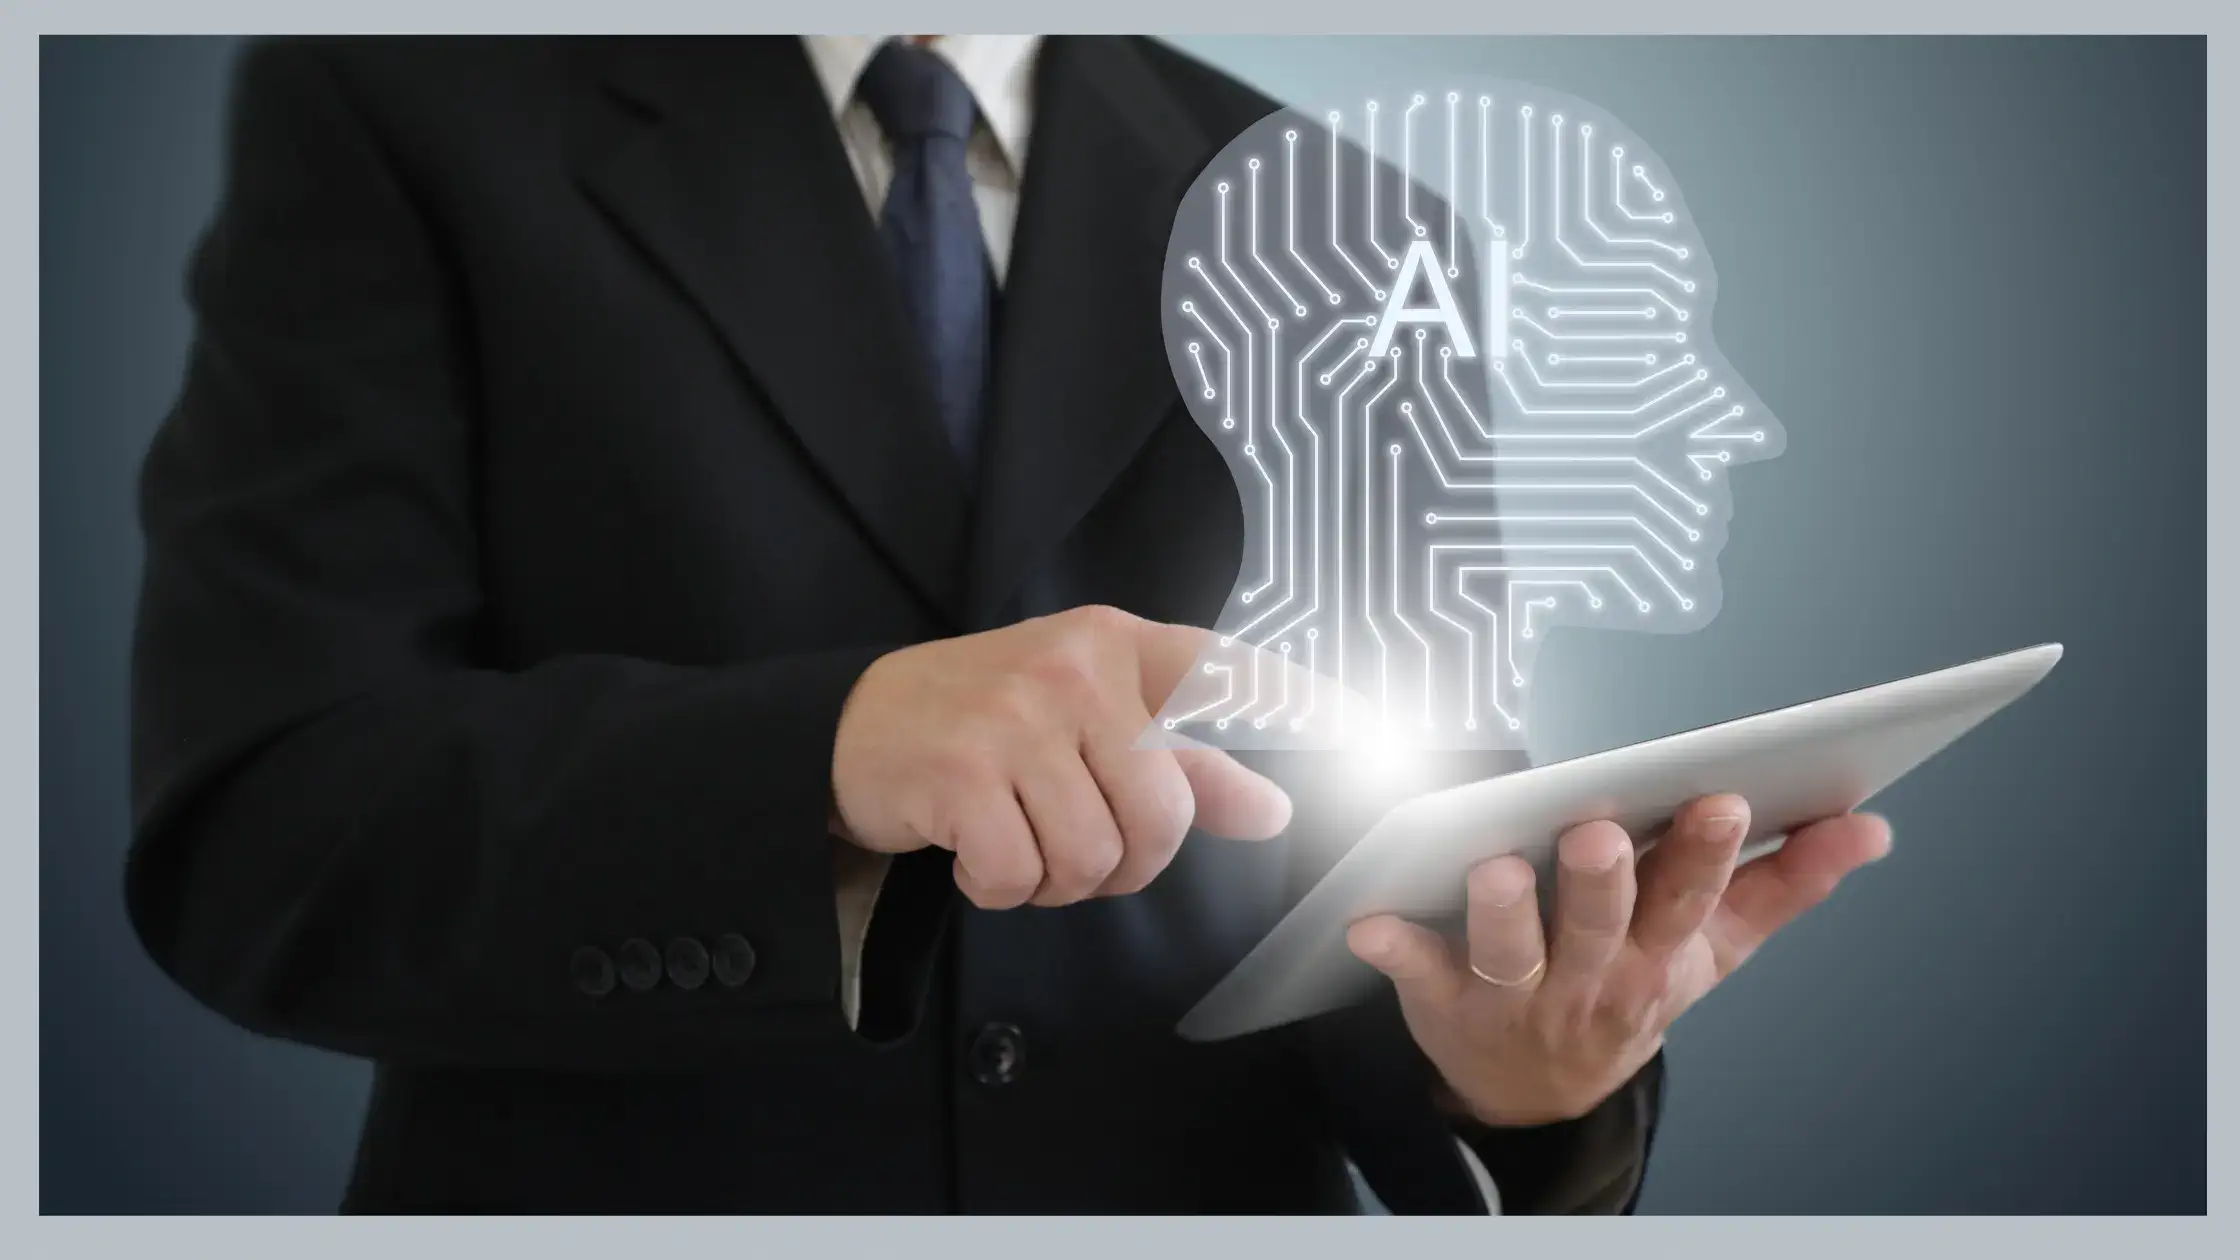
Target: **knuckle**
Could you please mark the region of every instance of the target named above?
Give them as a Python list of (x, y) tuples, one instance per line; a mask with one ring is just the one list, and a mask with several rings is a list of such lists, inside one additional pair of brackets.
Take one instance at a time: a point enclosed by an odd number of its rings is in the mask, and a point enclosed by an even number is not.
[(1156, 868), (1134, 866), (1124, 862), (1099, 887), (1100, 892), (1107, 896), (1120, 896), (1131, 895), (1145, 889), (1158, 872)]
[(1535, 1021), (1531, 1026), (1532, 1037), (1540, 1056), (1551, 1059), (1562, 1059), (1568, 1056), (1580, 1040), (1577, 1022), (1569, 1009), (1560, 1009)]
[(1014, 907), (1024, 903), (1035, 893), (1037, 882), (1024, 880), (1010, 875), (1005, 875), (989, 880), (983, 880), (980, 885), (987, 897), (984, 908), (1005, 908)]
[(1157, 845), (1130, 843), (1115, 871), (1126, 870), (1137, 888), (1147, 885), (1168, 867), (1179, 847), (1178, 843), (1168, 842)]
[(1180, 849), (1186, 834), (1186, 827), (1176, 824), (1171, 817), (1160, 816), (1153, 823), (1130, 829), (1124, 840), (1127, 850), (1156, 869), (1162, 869)]
[(996, 895), (1012, 898), (1014, 904), (1032, 893), (1042, 879), (1041, 860), (1031, 849), (1021, 852), (1016, 845), (993, 842), (987, 837), (968, 834), (961, 838), (957, 851), (959, 858), (978, 886)]
[(1173, 843), (1179, 844), (1194, 821), (1196, 810), (1195, 795), (1188, 777), (1172, 754), (1162, 751), (1153, 756), (1149, 779), (1154, 802), (1158, 827), (1163, 835), (1171, 835)]
[(1644, 1009), (1652, 1014), (1664, 1009), (1678, 989), (1675, 964), (1668, 962), (1655, 968), (1650, 983), (1644, 988), (1643, 997)]
[(1669, 895), (1667, 911), (1676, 920), (1691, 923), (1698, 923), (1707, 918), (1714, 907), (1722, 890), (1712, 887), (1699, 885), (1682, 888)]
[(1670, 971), (1667, 967), (1657, 966), (1645, 969), (1617, 988), (1612, 997), (1612, 1014), (1618, 1030), (1630, 1040), (1654, 1030), (1670, 989)]
[(1617, 1010), (1617, 1031), (1623, 1040), (1630, 1042), (1650, 1033), (1656, 1025), (1656, 1016), (1661, 1004), (1661, 996), (1655, 988), (1647, 988), (1632, 994)]
[(1041, 690), (1034, 675), (1022, 672), (1008, 672), (999, 677), (987, 693), (988, 719), (998, 729), (1007, 730), (1039, 720), (1042, 710)]
[(969, 897), (978, 908), (990, 910), (999, 910), (1015, 908), (1024, 902), (1025, 897), (1019, 890), (981, 885)]
[(925, 838), (931, 843), (954, 852), (960, 852), (967, 838), (964, 820), (969, 812), (964, 804), (966, 794), (955, 779), (940, 779), (927, 798), (923, 809)]
[(1586, 1048), (1595, 1046), (1603, 1040), (1606, 1027), (1600, 1003), (1594, 1001), (1581, 1001), (1570, 1007), (1565, 1025), (1565, 1043), (1571, 1054), (1576, 1055)]
[(1099, 663), (1096, 646), (1085, 635), (1070, 635), (1055, 638), (1034, 655), (1027, 665), (1027, 675), (1039, 686), (1053, 690), (1067, 698), (1077, 700), (1094, 691)]
[(931, 781), (936, 799), (951, 803), (984, 789), (993, 772), (992, 758), (981, 743), (968, 740), (953, 740), (937, 746), (928, 753), (924, 768)]
[(1181, 793), (1179, 806), (1175, 799), (1178, 794), (1156, 784), (1149, 784), (1141, 794), (1123, 834), (1128, 851), (1158, 856), (1162, 862), (1179, 848), (1185, 837), (1191, 820), (1191, 810), (1186, 785)]
[(1047, 860), (1049, 877), (1052, 883), (1063, 888), (1085, 890), (1095, 888), (1118, 867), (1123, 852), (1118, 844), (1086, 843), (1070, 845), (1062, 853), (1051, 855)]
[(1087, 632), (1101, 637), (1125, 632), (1136, 621), (1133, 616), (1114, 606), (1103, 604), (1091, 604), (1072, 609), (1071, 618), (1072, 622)]
[(1579, 939), (1597, 942), (1607, 941), (1622, 934), (1629, 924), (1622, 908), (1612, 897), (1594, 897), (1572, 907), (1565, 916), (1567, 929)]
[(1613, 989), (1604, 992), (1591, 1010), (1591, 1021), (1598, 1040), (1628, 1040), (1635, 1033), (1640, 1017), (1640, 1003), (1634, 994)]
[(1094, 882), (1101, 883), (1119, 870), (1126, 858), (1127, 850), (1124, 839), (1115, 834), (1108, 842), (1097, 846), (1093, 859), (1088, 866), (1087, 873)]
[(1600, 1044), (1625, 1041), (1631, 1037), (1630, 1019), (1621, 1007), (1612, 1000), (1605, 998), (1593, 1007), (1588, 1018), (1588, 1030), (1591, 1043)]
[(975, 906), (984, 909), (1003, 909), (1019, 905), (1024, 895), (1007, 881), (989, 879), (974, 869), (972, 861), (960, 859), (957, 865), (955, 881), (960, 889)]

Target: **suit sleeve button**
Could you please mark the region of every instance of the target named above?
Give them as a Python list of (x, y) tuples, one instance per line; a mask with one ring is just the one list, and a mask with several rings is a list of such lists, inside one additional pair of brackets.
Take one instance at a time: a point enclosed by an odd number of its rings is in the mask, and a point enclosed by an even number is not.
[(726, 934), (717, 938), (712, 955), (712, 970), (718, 982), (726, 987), (736, 988), (744, 984), (752, 974), (756, 964), (756, 954), (749, 942), (739, 934)]
[(577, 949), (572, 956), (570, 967), (571, 978), (579, 991), (591, 997), (601, 997), (612, 991), (617, 976), (613, 962), (605, 952), (597, 947), (586, 945)]
[(710, 973), (711, 961), (709, 952), (701, 942), (689, 937), (680, 937), (670, 942), (666, 955), (667, 973), (672, 983), (685, 990), (694, 990), (704, 984)]
[(662, 959), (653, 945), (644, 939), (634, 938), (623, 943), (617, 954), (617, 971), (623, 984), (635, 991), (647, 991), (658, 983), (662, 974)]

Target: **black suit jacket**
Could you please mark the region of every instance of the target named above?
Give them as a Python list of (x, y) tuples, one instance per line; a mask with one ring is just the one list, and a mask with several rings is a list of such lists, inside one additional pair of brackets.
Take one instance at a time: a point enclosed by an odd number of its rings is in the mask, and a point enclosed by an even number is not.
[(943, 444), (864, 205), (801, 47), (794, 39), (297, 41), (256, 45), (239, 71), (223, 203), (190, 268), (198, 330), (182, 393), (145, 464), (146, 569), (135, 654), (133, 920), (152, 956), (198, 999), (249, 1029), (376, 1060), (376, 1085), (345, 1207), (356, 1210), (705, 1211), (1349, 1211), (1346, 1152), (1395, 1211), (1478, 1211), (1454, 1135), (1481, 1154), (1511, 1211), (1622, 1211), (1635, 1196), (1657, 1106), (1659, 1065), (1582, 1121), (1522, 1132), (1455, 1124), (1432, 1107), (1432, 1077), (1388, 1001), (1221, 1045), (1184, 1044), (1171, 1026), (1355, 833), (1360, 817), (1313, 795), (1317, 766), (1270, 767), (1302, 796), (1293, 835), (1261, 847), (1197, 838), (1143, 895), (1059, 909), (980, 913), (955, 895), (939, 852), (898, 861), (872, 924), (859, 1029), (842, 1019), (827, 807), (835, 719), (859, 671), (885, 650), (1089, 601), (1203, 625), (1220, 609), (1241, 558), (1241, 512), (1223, 461), (1182, 409), (1157, 339), (1160, 264), (1173, 207), (1196, 170), (1273, 103), (1167, 48), (1142, 40), (1052, 38), (1038, 62), (1034, 134), (1003, 305), (993, 419), (976, 492)]

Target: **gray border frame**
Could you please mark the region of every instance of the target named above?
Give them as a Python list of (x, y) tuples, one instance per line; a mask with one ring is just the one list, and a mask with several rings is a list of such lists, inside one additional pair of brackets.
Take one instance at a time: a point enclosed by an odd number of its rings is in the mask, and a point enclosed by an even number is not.
[[(607, 1257), (620, 1245), (702, 1251), (751, 1245), (804, 1254), (1049, 1247), (1078, 1260), (1185, 1244), (1195, 1251), (1283, 1248), (1285, 1256), (1355, 1256), (1365, 1246), (1438, 1249), (1549, 1244), (1638, 1259), (1646, 1248), (1726, 1257), (1755, 1253), (1882, 1256), (1924, 1246), (1933, 1254), (2023, 1246), (2040, 1255), (2095, 1255), (2144, 1246), (2187, 1254), (2234, 1249), (2206, 1219), (1877, 1218), (1855, 1221), (1671, 1218), (1614, 1223), (1586, 1237), (1532, 1220), (1120, 1221), (1085, 1230), (1052, 1220), (550, 1220), (404, 1220), (325, 1225), (312, 1218), (196, 1221), (66, 1218), (21, 1223), (38, 1213), (39, 1106), (37, 1004), (19, 1002), (0, 1049), (0, 1179), (0, 1253), (103, 1256), (191, 1247), (190, 1253), (389, 1256), (404, 1246), (462, 1255), (531, 1243), (543, 1257)], [(725, 0), (372, 0), (312, 6), (280, 0), (20, 0), (0, 6), (0, 150), (11, 172), (0, 199), (0, 393), (10, 402), (0, 432), (0, 562), (20, 592), (0, 624), (9, 664), (0, 712), (0, 797), (14, 821), (0, 939), (18, 960), (37, 956), (39, 795), (38, 412), (38, 112), (41, 33), (300, 33), (683, 32), (787, 29), (786, 17), (825, 29), (1154, 29), (1197, 34), (1270, 32), (1361, 33), (1371, 16), (1390, 21), (1396, 13), (1342, 0), (1230, 0), (1216, 14), (1199, 0), (1134, 0), (1124, 5), (1065, 5), (1062, 26), (1049, 0), (835, 0), (781, 5)], [(2219, 0), (1700, 0), (1586, 0), (1534, 6), (1430, 0), (1388, 33), (1581, 34), (2163, 33), (2207, 35), (2209, 224), (2234, 208), (2233, 93), (2240, 63), (2215, 37), (2240, 11)], [(2218, 575), (2218, 544), (2240, 534), (2240, 515), (2229, 497), (2208, 495), (2208, 643), (2235, 641), (2240, 597)], [(2239, 698), (2234, 662), (2210, 653), (2204, 701), (2209, 765), (2240, 765), (2230, 705)], [(2209, 1204), (2222, 1206), (2233, 1089), (2215, 1071), (2206, 1082)], [(2232, 1009), (2215, 984), (2234, 939), (2226, 916), (2210, 915), (2209, 1062), (2232, 1049)], [(2229, 381), (2211, 374), (2204, 486), (2240, 454)], [(2211, 810), (2206, 866), (2210, 902), (2230, 887), (2232, 812)], [(2209, 292), (2234, 292), (2235, 255), (2229, 237), (2208, 239)], [(2232, 346), (2230, 315), (2209, 303), (2208, 345)]]

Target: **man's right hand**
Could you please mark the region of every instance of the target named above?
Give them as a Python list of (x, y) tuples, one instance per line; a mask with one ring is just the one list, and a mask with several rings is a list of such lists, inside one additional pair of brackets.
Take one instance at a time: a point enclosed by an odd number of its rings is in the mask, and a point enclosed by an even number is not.
[(895, 854), (934, 845), (953, 852), (957, 886), (979, 907), (1053, 906), (1141, 890), (1169, 863), (1190, 827), (1235, 840), (1272, 838), (1288, 823), (1292, 805), (1282, 789), (1217, 750), (1138, 747), (1139, 738), (1202, 651), (1208, 631), (1144, 620), (1106, 607), (1083, 607), (992, 631), (900, 649), (876, 661), (859, 679), (841, 713), (832, 769), (839, 834), (864, 849)]

